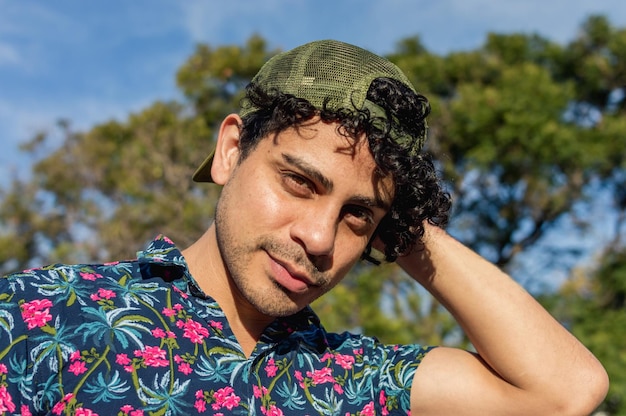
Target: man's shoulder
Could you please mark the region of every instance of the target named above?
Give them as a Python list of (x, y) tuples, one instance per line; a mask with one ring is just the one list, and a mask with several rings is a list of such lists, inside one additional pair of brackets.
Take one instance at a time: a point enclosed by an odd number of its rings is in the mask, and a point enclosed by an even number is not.
[(102, 278), (118, 280), (132, 277), (139, 277), (144, 273), (149, 277), (151, 273), (150, 266), (171, 267), (178, 269), (187, 267), (180, 252), (169, 238), (163, 235), (159, 235), (149, 243), (145, 250), (137, 252), (137, 256), (131, 259), (99, 263), (82, 263), (70, 264), (58, 263), (11, 273), (1, 277), (0, 284), (5, 284), (9, 282), (19, 282), (25, 279), (32, 281), (40, 279), (69, 281), (77, 279), (88, 281), (95, 281)]
[(92, 281), (104, 277), (110, 277), (123, 276), (132, 273), (138, 260), (126, 260), (124, 261), (119, 261), (103, 263), (81, 264), (69, 264), (57, 263), (35, 268), (31, 268), (9, 274), (3, 277), (9, 280), (14, 280), (26, 278), (65, 279), (79, 278)]
[(53, 264), (41, 267), (28, 269), (3, 276), (0, 280), (0, 292), (5, 294), (14, 293), (20, 293), (27, 296), (31, 291), (42, 295), (51, 296), (57, 295), (61, 292), (73, 292), (81, 290), (88, 291), (90, 287), (99, 287), (106, 281), (115, 285), (140, 277), (140, 271), (136, 260), (128, 260), (105, 263), (83, 264)]

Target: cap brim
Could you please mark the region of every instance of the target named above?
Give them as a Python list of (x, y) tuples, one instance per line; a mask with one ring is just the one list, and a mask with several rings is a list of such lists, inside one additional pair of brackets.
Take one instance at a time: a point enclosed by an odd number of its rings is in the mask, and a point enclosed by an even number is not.
[(198, 182), (213, 182), (211, 175), (211, 169), (214, 156), (214, 150), (203, 162), (198, 168), (195, 172), (192, 177), (193, 181)]

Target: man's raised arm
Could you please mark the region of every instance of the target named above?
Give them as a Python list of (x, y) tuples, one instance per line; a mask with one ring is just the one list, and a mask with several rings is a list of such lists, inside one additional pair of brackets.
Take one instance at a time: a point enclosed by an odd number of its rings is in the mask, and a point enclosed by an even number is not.
[(451, 312), (476, 348), (477, 354), (445, 347), (434, 349), (423, 361), (415, 376), (412, 392), (412, 413), (416, 415), (589, 415), (605, 397), (608, 386), (607, 374), (596, 358), (572, 335), (565, 329), (530, 295), (506, 274), (437, 227), (427, 225), (423, 241), (426, 249), (398, 259), (398, 263), (405, 271), (422, 285)]

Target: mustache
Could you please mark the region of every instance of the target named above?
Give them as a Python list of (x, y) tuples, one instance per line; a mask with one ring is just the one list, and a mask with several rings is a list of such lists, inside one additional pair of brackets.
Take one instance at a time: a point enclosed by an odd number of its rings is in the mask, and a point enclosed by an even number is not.
[(260, 240), (258, 244), (258, 248), (267, 252), (302, 269), (319, 285), (324, 285), (330, 281), (330, 277), (315, 264), (307, 255), (297, 248), (291, 247), (267, 237)]

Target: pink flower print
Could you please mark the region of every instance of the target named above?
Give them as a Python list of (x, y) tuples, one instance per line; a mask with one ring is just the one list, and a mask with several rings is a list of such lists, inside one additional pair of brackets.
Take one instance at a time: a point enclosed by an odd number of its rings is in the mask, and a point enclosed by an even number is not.
[(29, 409), (27, 405), (22, 405), (20, 409), (20, 412), (21, 416), (32, 416), (32, 414)]
[(131, 411), (129, 416), (142, 416), (144, 415), (144, 411), (140, 409), (136, 409), (136, 410)]
[(238, 406), (240, 402), (241, 398), (233, 393), (232, 393), (224, 399), (223, 403), (223, 407), (225, 407), (229, 410), (232, 410), (233, 408)]
[(131, 359), (125, 353), (121, 353), (116, 355), (116, 363), (120, 365), (124, 366), (124, 370), (129, 373), (132, 373), (134, 370)]
[(222, 388), (217, 390), (213, 395), (215, 401), (212, 405), (212, 409), (217, 410), (221, 408), (221, 407), (225, 407), (229, 410), (231, 410), (239, 405), (240, 401), (240, 397), (234, 394), (234, 389), (229, 386)]
[(268, 390), (265, 386), (259, 387), (255, 385), (253, 387), (253, 393), (255, 398), (260, 398), (268, 393)]
[(83, 279), (91, 281), (95, 281), (97, 279), (102, 278), (102, 274), (83, 272), (79, 272), (79, 274)]
[(8, 372), (8, 370), (5, 364), (0, 363), (0, 374), (7, 374)]
[(336, 383), (334, 384), (333, 385), (333, 389), (339, 394), (343, 394), (344, 392), (343, 388), (340, 384)]
[(22, 310), (26, 313), (31, 313), (40, 311), (52, 307), (52, 301), (49, 299), (36, 299), (29, 302), (22, 303)]
[(63, 399), (55, 404), (52, 410), (52, 413), (56, 415), (60, 415), (64, 411), (67, 404), (73, 397), (73, 393), (67, 393), (63, 398)]
[(127, 365), (131, 363), (131, 359), (125, 353), (121, 353), (116, 355), (116, 363), (120, 365)]
[(122, 413), (126, 414), (130, 413), (133, 409), (134, 408), (130, 405), (125, 405), (121, 407), (120, 410)]
[(53, 406), (52, 413), (56, 415), (61, 415), (61, 414), (65, 408), (66, 404), (67, 403), (62, 402), (58, 402)]
[(374, 404), (373, 402), (370, 402), (364, 406), (360, 413), (361, 416), (373, 416), (375, 415)]
[(278, 368), (275, 364), (275, 362), (273, 358), (272, 358), (268, 360), (268, 363), (265, 369), (266, 372), (268, 377), (275, 377), (277, 372)]
[(327, 352), (320, 358), (320, 362), (322, 362), (330, 360), (333, 358), (334, 358), (334, 354), (330, 353), (331, 352)]
[(90, 298), (94, 301), (99, 301), (105, 299), (105, 300), (109, 300), (116, 297), (116, 293), (112, 291), (107, 289), (100, 288), (96, 294), (94, 294), (90, 295)]
[(47, 299), (38, 299), (30, 302), (24, 303), (21, 306), (22, 312), (22, 316), (29, 330), (32, 329), (45, 326), (52, 319), (52, 315), (49, 312), (49, 308), (53, 306), (52, 302)]
[(70, 361), (75, 361), (81, 359), (81, 352), (79, 350), (75, 350), (70, 356)]
[(178, 369), (181, 372), (186, 375), (188, 375), (193, 372), (193, 370), (189, 364), (184, 362), (179, 364)]
[(162, 314), (167, 317), (171, 317), (176, 315), (177, 313), (174, 309), (170, 308), (163, 307)]
[(68, 371), (72, 373), (77, 376), (87, 371), (87, 367), (83, 361), (74, 361), (69, 367)]
[(212, 327), (218, 330), (223, 330), (223, 325), (221, 322), (217, 321), (215, 321), (211, 320), (209, 323), (211, 327)]
[(296, 370), (294, 373), (294, 377), (298, 380), (299, 384), (299, 386), (303, 389), (307, 388), (304, 382), (304, 378), (299, 370)]
[(223, 402), (224, 398), (235, 391), (234, 390), (233, 388), (229, 386), (223, 388), (219, 389), (213, 394), (213, 398), (219, 403)]
[(307, 372), (308, 377), (312, 378), (314, 385), (322, 384), (328, 382), (334, 382), (332, 375), (332, 370), (327, 367), (319, 370), (315, 370), (312, 374), (311, 372)]
[(201, 400), (196, 400), (194, 404), (194, 406), (199, 413), (202, 413), (206, 411), (206, 403), (203, 399)]
[(385, 416), (389, 414), (386, 404), (387, 400), (386, 395), (384, 390), (381, 390), (380, 394), (379, 395), (379, 403), (382, 408), (382, 415)]
[(80, 407), (75, 410), (75, 416), (98, 416), (98, 414), (89, 409), (87, 409)]
[(25, 313), (31, 313), (47, 309), (53, 306), (52, 302), (48, 299), (37, 299), (30, 302), (24, 303), (21, 305), (22, 309)]
[(386, 397), (384, 389), (383, 391), (382, 389), (379, 395), (379, 403), (381, 406), (385, 406), (386, 402)]
[(16, 407), (9, 392), (7, 390), (6, 386), (0, 386), (0, 414), (5, 414), (5, 412), (13, 413), (16, 409)]
[(166, 355), (166, 351), (156, 346), (146, 346), (143, 351), (136, 351), (135, 355), (142, 357), (146, 366), (153, 367), (164, 367), (169, 365), (169, 361), (165, 359)]
[(284, 415), (281, 409), (277, 408), (275, 405), (271, 405), (268, 409), (264, 409), (264, 408), (261, 409), (263, 414), (267, 416), (282, 416)]
[(203, 342), (204, 338), (208, 337), (209, 333), (208, 329), (204, 327), (199, 323), (190, 319), (186, 320), (182, 325), (184, 329), (183, 337), (190, 339), (192, 343), (200, 344)]
[(156, 328), (151, 331), (151, 332), (154, 337), (158, 339), (165, 338), (166, 336), (166, 332), (161, 328)]
[(343, 369), (348, 370), (352, 368), (354, 363), (355, 363), (355, 359), (353, 356), (347, 355), (337, 354), (335, 358), (335, 362), (343, 368)]
[(116, 293), (111, 290), (100, 288), (98, 291), (98, 296), (99, 294), (100, 298), (109, 300), (116, 297)]

